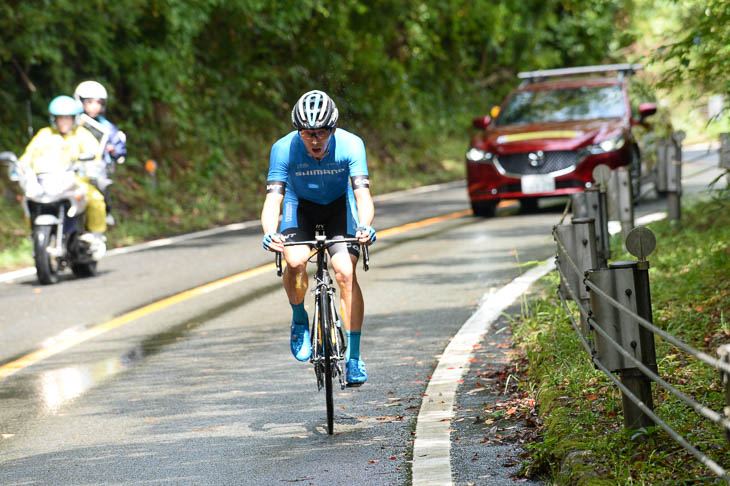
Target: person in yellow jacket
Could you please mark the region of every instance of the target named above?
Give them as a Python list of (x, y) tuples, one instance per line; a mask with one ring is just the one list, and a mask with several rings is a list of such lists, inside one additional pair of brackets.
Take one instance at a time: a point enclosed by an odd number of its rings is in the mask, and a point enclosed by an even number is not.
[[(53, 99), (49, 105), (51, 126), (43, 128), (33, 137), (19, 161), (21, 167), (28, 168), (34, 173), (46, 172), (54, 168), (65, 168), (70, 166), (83, 154), (91, 154), (100, 160), (102, 153), (102, 149), (93, 134), (82, 126), (77, 126), (77, 116), (84, 111), (81, 104), (69, 96), (62, 95)], [(103, 195), (89, 182), (88, 178), (77, 176), (77, 183), (85, 188), (87, 201), (86, 224), (87, 232), (80, 239), (88, 243), (93, 258), (98, 260), (105, 252), (106, 210)]]

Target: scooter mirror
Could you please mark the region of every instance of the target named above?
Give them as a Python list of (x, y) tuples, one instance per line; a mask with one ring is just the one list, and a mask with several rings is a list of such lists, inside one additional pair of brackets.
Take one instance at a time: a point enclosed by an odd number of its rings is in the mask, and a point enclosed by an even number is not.
[(79, 161), (86, 162), (94, 160), (96, 158), (94, 154), (92, 153), (81, 153), (78, 158)]
[(13, 152), (6, 151), (0, 152), (0, 162), (2, 162), (8, 164), (15, 164), (19, 161), (18, 160), (16, 156)]

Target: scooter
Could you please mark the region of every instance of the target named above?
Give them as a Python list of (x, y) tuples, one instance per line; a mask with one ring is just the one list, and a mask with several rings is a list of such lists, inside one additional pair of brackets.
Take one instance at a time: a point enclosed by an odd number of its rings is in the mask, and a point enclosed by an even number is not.
[(18, 182), (24, 194), (22, 202), (25, 213), (31, 224), (34, 257), (38, 280), (43, 285), (57, 283), (60, 273), (67, 267), (78, 277), (90, 277), (96, 274), (97, 261), (92, 258), (89, 243), (80, 239), (85, 231), (87, 201), (85, 188), (77, 182), (76, 173), (85, 174), (87, 166), (94, 172), (94, 154), (82, 154), (72, 166), (59, 168), (56, 164), (48, 164), (48, 171), (44, 170), (42, 161), (34, 164), (35, 171), (22, 167), (13, 152), (0, 152), (0, 161), (8, 164), (8, 173), (10, 180)]

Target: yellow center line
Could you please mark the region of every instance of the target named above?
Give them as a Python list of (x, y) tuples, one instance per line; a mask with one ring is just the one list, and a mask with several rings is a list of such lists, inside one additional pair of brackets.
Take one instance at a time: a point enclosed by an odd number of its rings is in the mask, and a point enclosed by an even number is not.
[[(274, 270), (275, 265), (271, 263), (202, 285), (163, 299), (134, 310), (53, 344), (31, 353), (0, 367), (0, 380), (76, 345), (94, 338), (114, 329), (176, 304), (193, 298)], [(378, 238), (386, 238), (401, 233), (417, 229), (470, 214), (472, 210), (465, 210), (437, 217), (430, 218), (416, 222), (384, 230), (378, 233)]]

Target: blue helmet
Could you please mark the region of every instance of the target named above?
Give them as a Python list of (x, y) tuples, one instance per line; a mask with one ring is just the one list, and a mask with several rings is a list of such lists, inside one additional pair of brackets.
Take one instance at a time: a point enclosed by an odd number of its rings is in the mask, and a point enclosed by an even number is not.
[(73, 98), (64, 94), (53, 99), (50, 103), (48, 108), (50, 116), (50, 121), (54, 128), (58, 128), (55, 119), (56, 116), (74, 116), (74, 128), (77, 123), (77, 116), (83, 112), (83, 108), (81, 104)]

